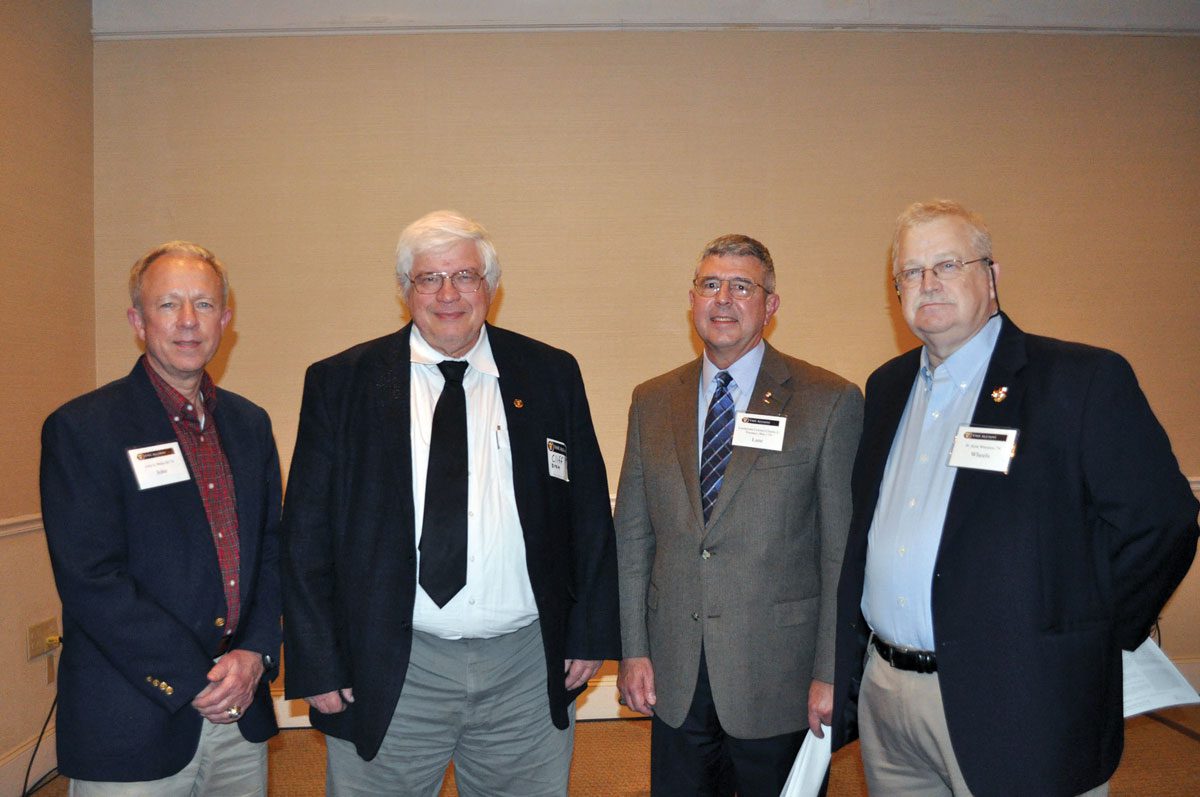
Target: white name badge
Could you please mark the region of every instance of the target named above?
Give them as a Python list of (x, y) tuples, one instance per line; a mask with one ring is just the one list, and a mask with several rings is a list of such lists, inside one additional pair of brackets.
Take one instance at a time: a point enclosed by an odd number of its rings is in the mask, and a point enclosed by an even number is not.
[(546, 440), (548, 456), (548, 468), (550, 476), (569, 482), (568, 473), (567, 447), (562, 442), (547, 438)]
[(948, 464), (948, 466), (992, 471), (1007, 474), (1015, 451), (1018, 430), (993, 427), (971, 426), (965, 424), (960, 426), (955, 436)]
[(180, 445), (177, 441), (172, 441), (133, 449), (127, 451), (140, 490), (144, 490), (180, 482), (187, 481), (191, 478)]
[(753, 414), (739, 411), (736, 418), (732, 441), (733, 445), (776, 451), (782, 451), (787, 418), (782, 416)]

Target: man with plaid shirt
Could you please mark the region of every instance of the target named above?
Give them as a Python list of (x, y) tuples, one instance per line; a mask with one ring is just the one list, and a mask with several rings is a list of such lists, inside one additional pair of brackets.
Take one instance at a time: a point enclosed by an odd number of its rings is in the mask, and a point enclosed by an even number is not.
[(269, 419), (261, 408), (216, 386), (204, 369), (216, 352), (230, 316), (227, 276), (218, 259), (205, 248), (176, 240), (150, 250), (131, 269), (129, 322), (147, 350), (129, 375), (67, 403), (49, 417), (43, 429), (41, 479), (43, 517), (54, 572), (63, 606), (64, 648), (61, 662), (57, 737), (59, 770), (73, 779), (72, 795), (262, 795), (266, 788), (266, 739), (278, 732), (267, 685), (275, 672), (280, 643), (277, 531), (280, 507), (280, 471)]

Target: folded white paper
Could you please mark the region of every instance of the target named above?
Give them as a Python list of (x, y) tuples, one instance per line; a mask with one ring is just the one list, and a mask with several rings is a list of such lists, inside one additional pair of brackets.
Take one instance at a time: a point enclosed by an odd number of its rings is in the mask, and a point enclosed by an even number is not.
[(1172, 663), (1153, 640), (1149, 638), (1133, 652), (1122, 651), (1123, 677), (1124, 716), (1129, 717), (1169, 706), (1200, 703), (1200, 697), (1184, 676)]
[(831, 730), (829, 726), (821, 725), (824, 738), (818, 739), (810, 731), (806, 735), (781, 793), (780, 797), (817, 797), (831, 760)]

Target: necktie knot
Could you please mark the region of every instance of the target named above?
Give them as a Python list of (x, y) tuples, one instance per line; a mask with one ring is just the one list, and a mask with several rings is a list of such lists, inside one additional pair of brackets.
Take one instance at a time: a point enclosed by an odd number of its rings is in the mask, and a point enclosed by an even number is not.
[(444, 360), (438, 363), (438, 367), (447, 382), (462, 383), (464, 379), (466, 370), (468, 366), (468, 361), (450, 360)]
[(717, 390), (719, 391), (723, 388), (727, 388), (732, 380), (731, 374), (727, 371), (721, 371), (716, 374), (715, 379), (717, 383)]

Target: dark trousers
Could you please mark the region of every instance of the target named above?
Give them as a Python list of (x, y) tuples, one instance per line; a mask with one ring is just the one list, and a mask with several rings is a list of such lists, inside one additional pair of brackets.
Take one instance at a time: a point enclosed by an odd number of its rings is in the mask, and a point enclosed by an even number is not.
[[(702, 648), (696, 690), (687, 716), (680, 728), (672, 728), (655, 716), (651, 719), (651, 797), (732, 797), (735, 793), (740, 797), (778, 797), (782, 789), (807, 730), (759, 739), (739, 739), (726, 734), (720, 723), (713, 700), (704, 652)], [(808, 684), (797, 684), (797, 688), (808, 689)]]

